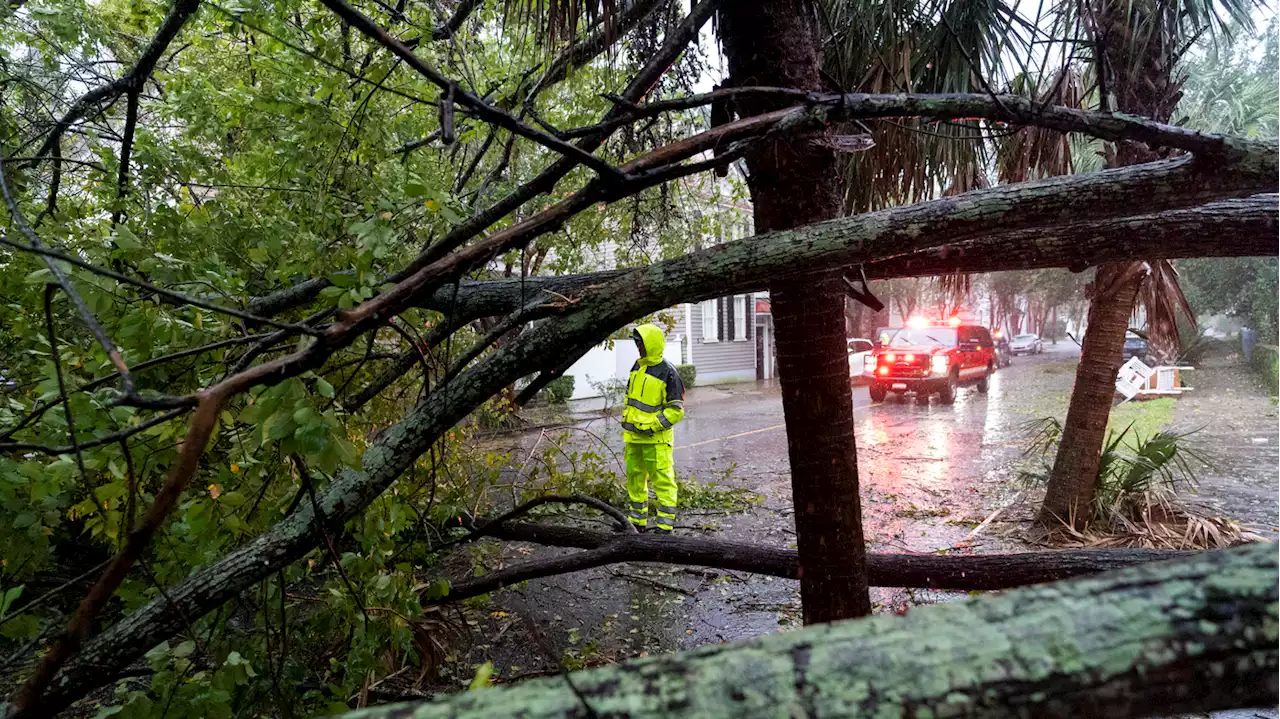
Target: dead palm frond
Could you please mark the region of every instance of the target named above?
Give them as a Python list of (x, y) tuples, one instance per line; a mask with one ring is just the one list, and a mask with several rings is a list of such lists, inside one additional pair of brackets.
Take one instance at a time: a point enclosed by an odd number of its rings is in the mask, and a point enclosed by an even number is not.
[[(1109, 432), (1101, 454), (1097, 490), (1089, 523), (1082, 529), (1078, 529), (1073, 517), (1063, 518), (1057, 533), (1070, 545), (1091, 547), (1141, 547), (1171, 549), (1203, 549), (1225, 547), (1262, 538), (1243, 529), (1233, 520), (1208, 515), (1200, 508), (1183, 499), (1179, 493), (1196, 487), (1198, 467), (1209, 466), (1209, 459), (1185, 442), (1193, 432), (1163, 431), (1148, 437), (1137, 436), (1131, 424), (1123, 430)], [(1055, 417), (1048, 417), (1024, 423), (1023, 430), (1029, 441), (1023, 454), (1036, 459), (1036, 464), (1020, 471), (1019, 478), (1028, 485), (1042, 484), (1047, 481), (1062, 435), (1062, 425)]]
[[(1044, 128), (1021, 128), (996, 145), (997, 174), (1001, 183), (1015, 183), (1043, 177), (1069, 174), (1074, 171), (1073, 156), (1070, 137), (1066, 134)], [(1043, 105), (1057, 105), (1083, 109), (1086, 96), (1082, 73), (1076, 66), (1061, 67), (1045, 78), (1036, 78), (1024, 73), (1014, 78), (1011, 89), (1015, 93), (1034, 97)]]
[(613, 41), (620, 3), (629, 4), (626, 0), (504, 0), (503, 13), (505, 22), (520, 27), (535, 28), (538, 37), (549, 47), (574, 40), (580, 30), (599, 24), (607, 37)]
[(1168, 506), (1155, 504), (1137, 517), (1116, 517), (1111, 524), (1103, 525), (1096, 522), (1084, 530), (1077, 530), (1066, 524), (1060, 528), (1065, 545), (1092, 548), (1144, 548), (1182, 550), (1197, 550), (1223, 548), (1251, 542), (1267, 541), (1264, 537), (1245, 529), (1236, 521), (1226, 518), (1207, 515), (1197, 508), (1179, 505)]
[(1179, 318), (1183, 318), (1194, 328), (1196, 324), (1196, 314), (1186, 297), (1179, 283), (1177, 270), (1169, 260), (1156, 260), (1146, 263), (1147, 275), (1140, 288), (1140, 302), (1146, 313), (1147, 330), (1151, 347), (1162, 360), (1172, 360), (1181, 345)]

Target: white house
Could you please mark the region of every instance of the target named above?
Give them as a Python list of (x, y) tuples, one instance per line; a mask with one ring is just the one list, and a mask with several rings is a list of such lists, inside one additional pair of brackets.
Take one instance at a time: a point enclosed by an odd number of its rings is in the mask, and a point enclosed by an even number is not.
[[(767, 311), (767, 293), (748, 293), (715, 298), (695, 303), (684, 303), (660, 313), (659, 317), (668, 321), (666, 359), (676, 365), (694, 365), (699, 385), (754, 381), (773, 377), (772, 323)], [(573, 399), (599, 396), (610, 381), (624, 381), (638, 356), (632, 343), (618, 341), (593, 348), (565, 373), (575, 378)], [(717, 236), (705, 238), (709, 245), (752, 236), (752, 208), (748, 201), (734, 199), (731, 183), (723, 179), (708, 187), (705, 178), (699, 192), (703, 204), (692, 210), (709, 217), (716, 228)], [(615, 268), (615, 247), (607, 243), (594, 253), (593, 261), (602, 269)]]

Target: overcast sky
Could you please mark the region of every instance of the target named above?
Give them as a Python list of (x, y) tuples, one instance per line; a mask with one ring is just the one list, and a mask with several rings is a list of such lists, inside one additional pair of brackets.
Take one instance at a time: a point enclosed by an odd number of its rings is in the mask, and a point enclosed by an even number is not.
[[(713, 86), (721, 81), (727, 70), (712, 28), (712, 23), (708, 22), (702, 28), (699, 39), (700, 44), (708, 59), (709, 70), (701, 77), (695, 86), (695, 92), (707, 92), (712, 90)], [(1277, 8), (1268, 6), (1275, 4), (1276, 0), (1265, 0), (1266, 4), (1259, 2), (1254, 4), (1252, 13), (1259, 36), (1266, 31), (1270, 23), (1277, 15)], [(1014, 0), (1014, 4), (1019, 14), (1030, 22), (1035, 21), (1044, 0)], [(1018, 70), (1016, 64), (1010, 61), (1004, 70), (1011, 75)], [(691, 5), (690, 0), (684, 0), (683, 4), (686, 15)], [(1036, 57), (1030, 67), (1040, 66), (1041, 57)], [(1057, 64), (1052, 61), (1046, 65), (1051, 68)], [(1040, 45), (1037, 47), (1046, 48), (1050, 46)], [(1261, 48), (1254, 48), (1260, 54)], [(1060, 46), (1056, 52), (1061, 52)]]

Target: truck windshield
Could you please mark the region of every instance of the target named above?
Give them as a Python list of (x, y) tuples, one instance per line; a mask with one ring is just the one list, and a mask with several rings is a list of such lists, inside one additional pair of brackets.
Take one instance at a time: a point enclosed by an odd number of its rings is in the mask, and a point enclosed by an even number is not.
[(951, 347), (956, 345), (957, 333), (954, 328), (946, 327), (928, 327), (919, 329), (909, 328), (899, 330), (893, 337), (887, 346), (892, 347), (931, 346)]

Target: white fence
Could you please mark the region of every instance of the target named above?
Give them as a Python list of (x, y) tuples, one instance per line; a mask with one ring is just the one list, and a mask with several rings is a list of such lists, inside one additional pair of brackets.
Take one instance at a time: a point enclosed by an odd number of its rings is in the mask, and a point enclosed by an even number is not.
[[(626, 381), (631, 368), (638, 358), (638, 352), (633, 342), (626, 340), (614, 341), (611, 347), (606, 344), (592, 348), (565, 373), (575, 378), (574, 391), (571, 399), (581, 399), (601, 396), (599, 386), (613, 380)], [(678, 336), (668, 337), (663, 357), (674, 365), (680, 364), (682, 357), (682, 337)]]

